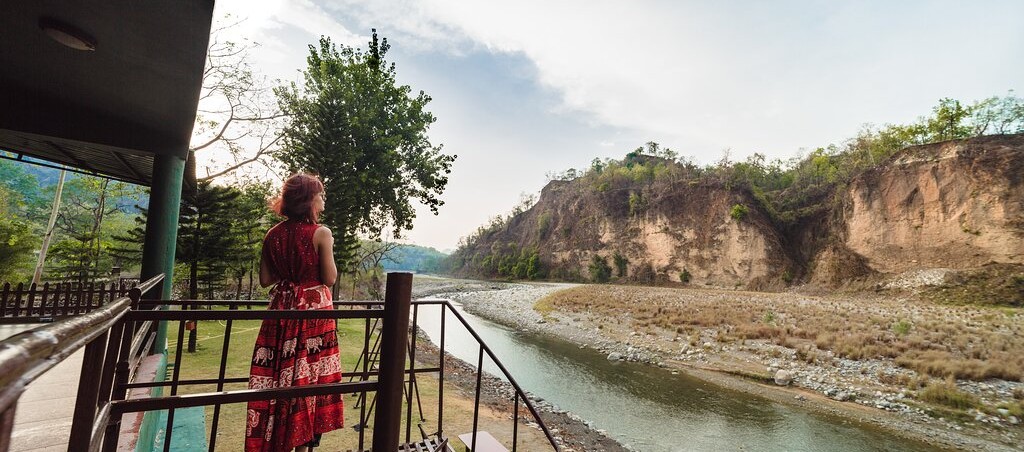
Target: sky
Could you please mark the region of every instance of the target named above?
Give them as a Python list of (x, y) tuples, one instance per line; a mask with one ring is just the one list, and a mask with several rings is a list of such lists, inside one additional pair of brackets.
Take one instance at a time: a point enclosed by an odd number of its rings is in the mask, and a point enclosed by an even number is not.
[(1024, 1), (681, 1), (435, 0), (405, 1), (217, 0), (215, 17), (231, 15), (244, 21), (225, 32), (232, 40), (245, 38), (259, 44), (250, 57), (255, 70), (272, 80), (299, 81), (308, 46), (324, 34), (341, 44), (366, 48), (372, 27), (391, 44), (390, 60), (396, 63), (399, 82), (434, 98), (427, 108), (438, 118), (428, 133), (433, 144), (443, 144), (445, 152), (458, 155), (437, 217), (421, 207), (406, 241), (447, 251), (493, 216), (509, 212), (524, 195), (538, 194), (551, 172), (587, 167), (594, 158), (618, 158), (651, 140), (704, 164), (720, 160), (725, 152), (735, 161), (757, 152), (781, 160), (853, 137), (866, 124), (906, 123), (929, 113), (942, 97), (967, 102), (1024, 90)]

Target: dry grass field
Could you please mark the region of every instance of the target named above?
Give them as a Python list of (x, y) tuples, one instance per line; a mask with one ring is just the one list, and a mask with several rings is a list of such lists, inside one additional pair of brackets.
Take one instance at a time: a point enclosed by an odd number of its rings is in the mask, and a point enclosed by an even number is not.
[[(868, 295), (839, 295), (823, 297), (794, 294), (604, 285), (585, 285), (551, 294), (537, 303), (535, 309), (556, 319), (561, 316), (584, 322), (615, 338), (616, 334), (653, 338), (708, 349), (707, 340), (715, 343), (712, 349), (769, 353), (820, 366), (834, 366), (833, 359), (881, 360), (913, 372), (879, 373), (877, 380), (888, 387), (908, 389), (918, 400), (958, 410), (979, 409), (994, 413), (1001, 408), (1020, 418), (1024, 411), (1024, 391), (1017, 387), (1012, 398), (985, 405), (975, 397), (958, 389), (955, 381), (983, 381), (993, 379), (1024, 383), (1024, 309), (947, 305), (914, 299)], [(721, 369), (742, 374), (750, 369)], [(767, 343), (778, 347), (755, 347)], [(745, 358), (731, 361), (751, 361)]]

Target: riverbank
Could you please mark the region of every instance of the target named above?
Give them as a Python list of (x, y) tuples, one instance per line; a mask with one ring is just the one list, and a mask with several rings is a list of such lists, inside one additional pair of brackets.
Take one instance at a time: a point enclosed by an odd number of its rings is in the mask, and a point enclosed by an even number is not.
[[(575, 287), (570, 285), (486, 283), (440, 279), (420, 285), (421, 290), (461, 301), (468, 311), (519, 329), (552, 334), (600, 351), (611, 358), (648, 363), (790, 405), (889, 430), (896, 434), (945, 448), (969, 450), (1020, 450), (1022, 428), (1011, 424), (1012, 418), (998, 411), (969, 411), (948, 409), (918, 400), (918, 392), (907, 388), (917, 373), (895, 364), (892, 360), (839, 358), (834, 354), (814, 354), (801, 337), (753, 339), (736, 338), (739, 326), (718, 325), (713, 327), (689, 324), (672, 328), (662, 326), (656, 321), (678, 306), (704, 308), (710, 303), (717, 312), (727, 312), (730, 306), (746, 309), (759, 308), (746, 316), (763, 321), (766, 311), (779, 318), (778, 325), (798, 315), (790, 311), (796, 306), (814, 316), (816, 307), (828, 307), (834, 319), (849, 318), (859, 309), (871, 311), (877, 316), (899, 318), (899, 309), (926, 312), (927, 306), (898, 301), (812, 297), (796, 294), (768, 294), (726, 291), (608, 286), (585, 286), (564, 293), (579, 292), (591, 305), (556, 300), (544, 302), (535, 311), (534, 302), (558, 290)], [(996, 380), (977, 382), (960, 381), (957, 387), (984, 403), (1013, 402), (1021, 383)], [(615, 315), (610, 315), (592, 302), (605, 298), (614, 300)], [(660, 305), (665, 312), (648, 315), (636, 308)], [(769, 382), (779, 375), (791, 382), (785, 388)], [(966, 311), (953, 309), (951, 314), (983, 322)], [(924, 329), (925, 317), (903, 317)], [(596, 288), (602, 292), (585, 292)]]

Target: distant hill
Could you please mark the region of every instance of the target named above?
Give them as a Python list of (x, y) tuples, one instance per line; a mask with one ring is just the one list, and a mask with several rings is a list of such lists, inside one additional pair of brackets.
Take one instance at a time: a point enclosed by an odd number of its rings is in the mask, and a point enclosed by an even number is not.
[(401, 245), (393, 251), (389, 259), (385, 259), (382, 265), (386, 271), (406, 271), (420, 273), (437, 273), (444, 270), (444, 262), (448, 255), (432, 248), (415, 245)]

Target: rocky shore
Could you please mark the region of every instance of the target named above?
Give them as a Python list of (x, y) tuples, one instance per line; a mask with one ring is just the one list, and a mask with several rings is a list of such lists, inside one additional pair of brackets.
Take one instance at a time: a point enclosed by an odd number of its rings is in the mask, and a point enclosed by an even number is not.
[[(685, 336), (669, 331), (637, 330), (630, 321), (607, 322), (579, 312), (551, 310), (541, 313), (534, 309), (534, 303), (548, 294), (575, 286), (571, 284), (526, 284), (431, 279), (417, 283), (417, 296), (440, 296), (458, 301), (470, 312), (518, 329), (554, 335), (605, 353), (609, 359), (640, 362), (681, 372), (725, 386), (810, 410), (840, 416), (851, 421), (877, 426), (899, 435), (947, 449), (1008, 451), (1024, 449), (1024, 432), (1019, 419), (1005, 410), (992, 414), (974, 410), (956, 413), (936, 409), (913, 399), (907, 388), (899, 383), (913, 377), (913, 372), (896, 365), (892, 360), (839, 358), (829, 353), (811, 360), (800, 350), (764, 340), (746, 340), (741, 343), (719, 341), (715, 330), (710, 328)], [(981, 382), (959, 382), (958, 387), (982, 400), (1011, 400), (1024, 389), (1022, 382), (989, 379)], [(725, 298), (789, 296), (798, 300), (799, 294), (763, 294), (725, 291)]]

